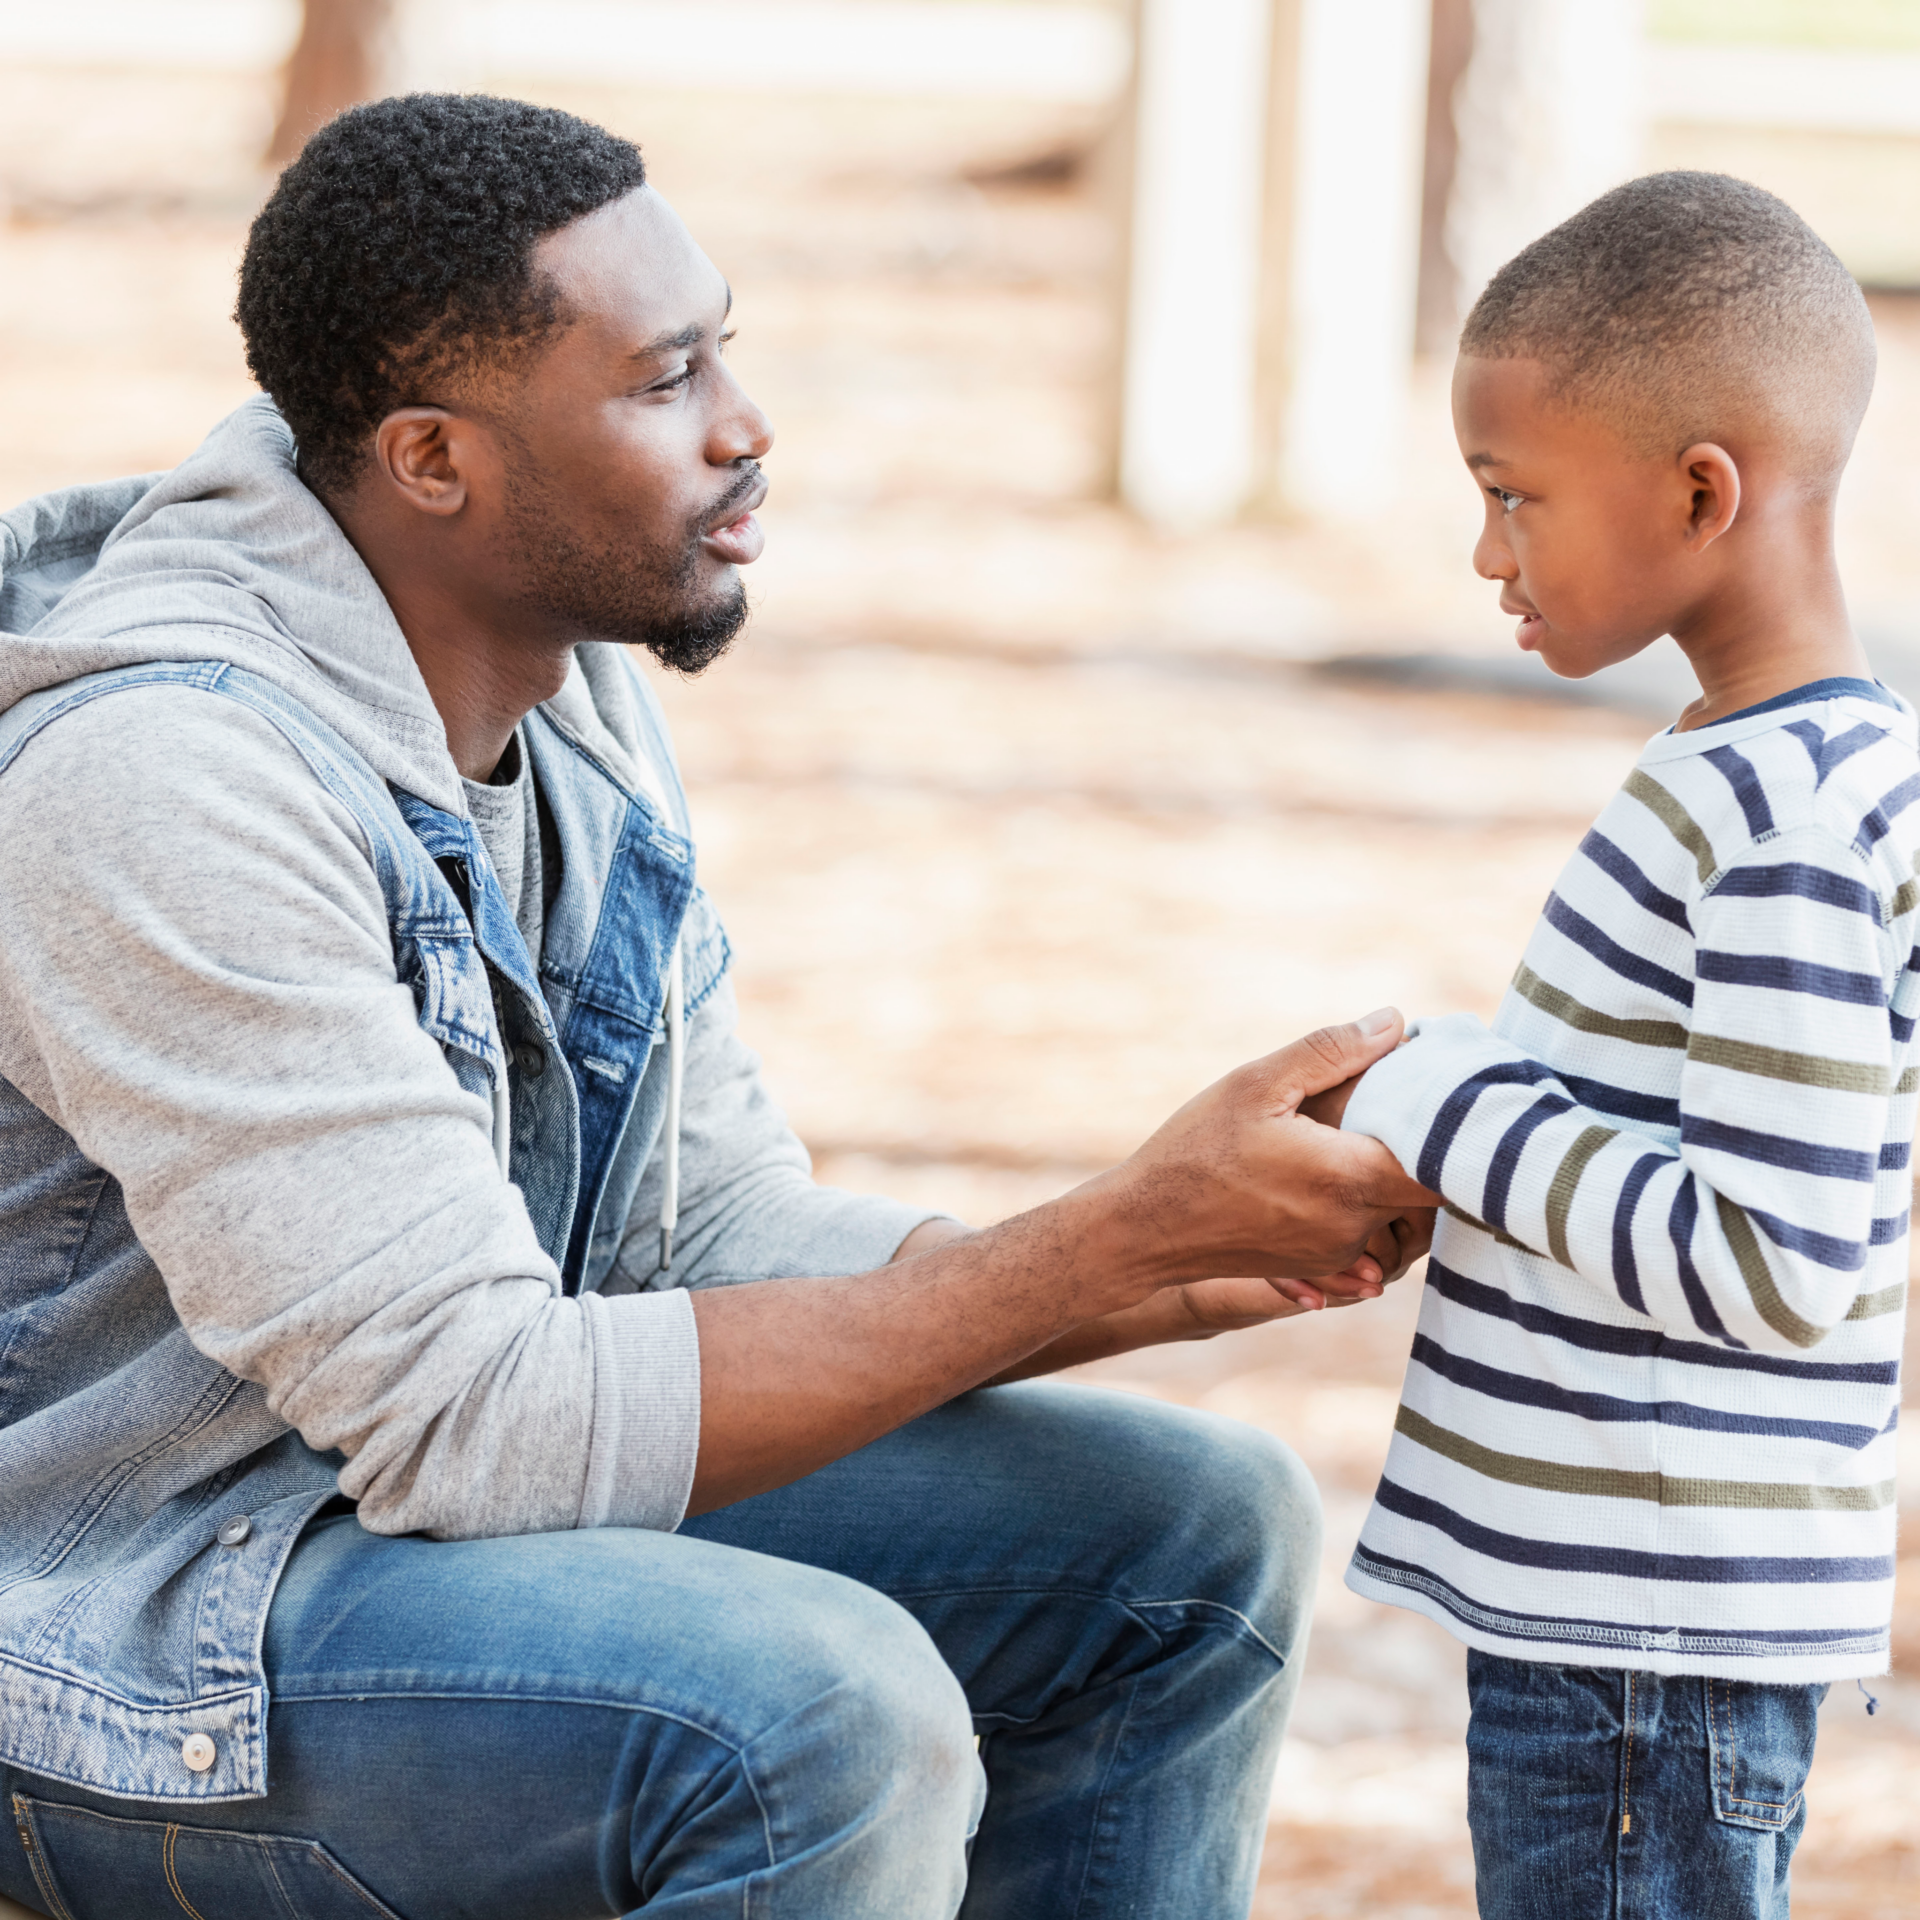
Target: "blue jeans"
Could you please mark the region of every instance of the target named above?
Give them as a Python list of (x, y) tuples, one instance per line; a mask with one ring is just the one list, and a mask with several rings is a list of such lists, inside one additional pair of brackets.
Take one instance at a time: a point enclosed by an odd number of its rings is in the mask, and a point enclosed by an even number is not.
[(1514, 1661), (1470, 1651), (1469, 1804), (1481, 1920), (1788, 1920), (1788, 1867), (1805, 1822), (1804, 1784), (1811, 1766), (1823, 1685), (1785, 1686)]
[(1273, 1763), (1295, 1683), (1317, 1562), (1318, 1510), (1312, 1485), (1291, 1453), (1247, 1427), (1126, 1396), (1042, 1382), (974, 1393), (795, 1485), (688, 1523), (677, 1535), (615, 1530), (455, 1543), (371, 1536), (347, 1512), (318, 1520), (296, 1549), (267, 1621), (270, 1784), (265, 1799), (187, 1808), (114, 1800), (0, 1768), (16, 1822), (0, 1842), (0, 1891), (72, 1920), (372, 1920), (581, 1920), (640, 1911), (663, 1920), (1118, 1920), (1244, 1920), (1257, 1870)]

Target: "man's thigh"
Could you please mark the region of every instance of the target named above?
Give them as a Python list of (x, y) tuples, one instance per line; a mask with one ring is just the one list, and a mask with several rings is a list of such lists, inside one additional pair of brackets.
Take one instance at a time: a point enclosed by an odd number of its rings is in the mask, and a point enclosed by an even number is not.
[(1131, 1395), (1058, 1382), (1034, 1382), (973, 1392), (792, 1485), (684, 1523), (684, 1534), (819, 1567), (873, 1587), (918, 1617), (966, 1690), (979, 1728), (1030, 1721), (1114, 1666), (1130, 1643), (1149, 1659), (1186, 1623), (1237, 1634), (1286, 1662), (1303, 1631), (1318, 1567), (1319, 1506), (1312, 1480), (1287, 1448), (1240, 1423)]
[[(838, 1836), (857, 1859), (861, 1825), (915, 1817), (888, 1804), (905, 1794), (952, 1812), (941, 1865), (957, 1887), (973, 1781), (912, 1779), (930, 1748), (972, 1773), (963, 1702), (923, 1632), (890, 1601), (832, 1574), (697, 1540), (621, 1529), (458, 1543), (370, 1536), (350, 1514), (323, 1521), (302, 1539), (274, 1601), (267, 1632), (269, 1794), (262, 1800), (187, 1806), (118, 1801), (0, 1768), (17, 1820), (0, 1846), (0, 1890), (79, 1920), (128, 1920), (186, 1909), (210, 1920), (456, 1915), (549, 1920), (624, 1912), (661, 1897), (663, 1910), (707, 1913), (693, 1889), (770, 1873), (810, 1846), (810, 1831)], [(867, 1912), (809, 1888), (793, 1910)]]

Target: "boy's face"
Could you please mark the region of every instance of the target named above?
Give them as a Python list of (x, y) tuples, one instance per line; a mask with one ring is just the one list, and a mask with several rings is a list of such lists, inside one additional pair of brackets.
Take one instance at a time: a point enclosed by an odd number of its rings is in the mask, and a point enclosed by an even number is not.
[(1638, 456), (1608, 425), (1549, 402), (1544, 366), (1530, 359), (1487, 360), (1462, 355), (1453, 379), (1453, 414), (1461, 451), (1482, 492), (1486, 519), (1472, 558), (1481, 577), (1502, 582), (1501, 609), (1521, 617), (1515, 638), (1563, 677), (1581, 678), (1638, 652), (1683, 621), (1690, 600), (1705, 587), (1696, 564), (1695, 501), (1684, 466), (1672, 458)]

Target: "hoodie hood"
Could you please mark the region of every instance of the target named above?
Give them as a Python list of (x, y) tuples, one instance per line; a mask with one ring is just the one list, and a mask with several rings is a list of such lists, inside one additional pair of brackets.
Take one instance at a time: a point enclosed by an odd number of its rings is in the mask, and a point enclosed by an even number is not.
[[(219, 660), (263, 677), (295, 696), (354, 748), (384, 780), (444, 811), (466, 817), (464, 793), (438, 713), (385, 597), (335, 520), (297, 475), (293, 434), (271, 401), (261, 396), (237, 409), (173, 472), (64, 489), (0, 515), (0, 712), (38, 691), (96, 672), (159, 661)], [(569, 680), (545, 711), (628, 787), (645, 792), (665, 812), (670, 784), (647, 762), (628, 673), (611, 645), (580, 646)]]

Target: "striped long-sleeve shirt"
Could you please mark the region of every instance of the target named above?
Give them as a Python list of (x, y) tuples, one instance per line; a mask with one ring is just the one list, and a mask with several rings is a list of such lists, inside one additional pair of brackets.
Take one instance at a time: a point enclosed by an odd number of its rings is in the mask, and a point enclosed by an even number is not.
[(1657, 735), (1560, 876), (1491, 1029), (1463, 1014), (1419, 1025), (1414, 1040), (1364, 1076), (1345, 1116), (1445, 1198), (1391, 1452), (1347, 1579), (1359, 1593), (1426, 1612), (1471, 1645), (1509, 1657), (1800, 1684), (1879, 1672), (1886, 1665), (1894, 1563), (1895, 1444), (1915, 1106), (1920, 765), (1912, 710), (1872, 682), (1825, 681), (1695, 731)]

